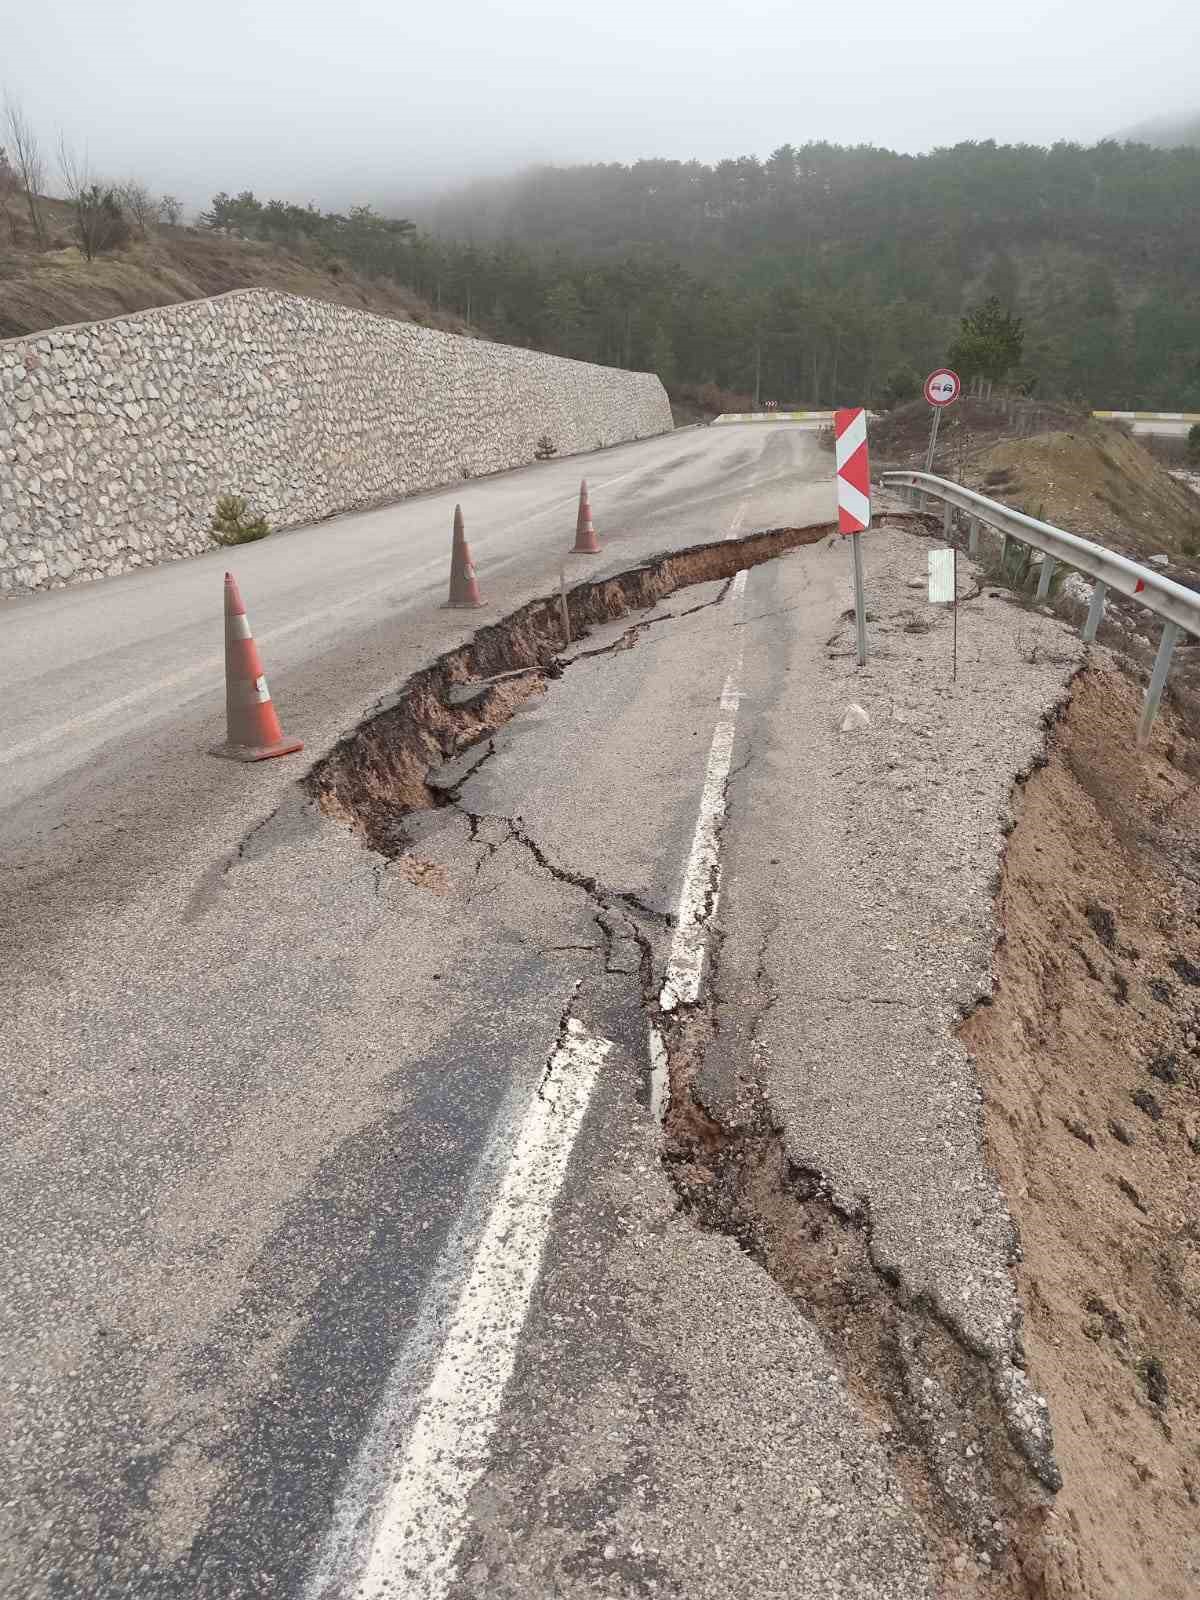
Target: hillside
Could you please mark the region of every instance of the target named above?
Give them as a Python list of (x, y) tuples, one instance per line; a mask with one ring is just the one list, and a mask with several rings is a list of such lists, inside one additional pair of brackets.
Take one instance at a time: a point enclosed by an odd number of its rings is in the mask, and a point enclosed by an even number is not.
[(1195, 218), (1200, 212), (1200, 150), (1107, 142), (1092, 147), (965, 144), (915, 157), (883, 149), (817, 144), (715, 163), (661, 161), (539, 169), (470, 185), (438, 203), (429, 233), (364, 206), (342, 215), (240, 192), (214, 195), (207, 230), (166, 228), (114, 255), (88, 265), (71, 245), (65, 208), (54, 205), (54, 249), (36, 254), (27, 236), (0, 248), (0, 332), (13, 333), (257, 283), (455, 329), (468, 325), (489, 338), (588, 361), (657, 372), (672, 392), (756, 394), (790, 408), (860, 402), (879, 408), (918, 392), (921, 374), (947, 358), (964, 313), (990, 297), (1024, 323), (1023, 350), (1007, 384), (1038, 399), (1090, 408), (1200, 410), (1200, 280), (1195, 269)]
[[(1025, 403), (1014, 405), (965, 398), (942, 418), (934, 470), (1025, 513), (1141, 559), (1164, 552), (1192, 564), (1200, 554), (1200, 498), (1119, 424), (1098, 422), (1065, 407)], [(872, 467), (878, 473), (893, 468), (923, 468), (929, 433), (929, 407), (921, 400), (897, 408), (871, 425)], [(1189, 583), (1197, 576), (1189, 566)]]
[(44, 200), (50, 248), (38, 251), (24, 210), (12, 208), (0, 242), (0, 338), (16, 336), (56, 325), (87, 321), (252, 286), (273, 288), (455, 332), (470, 332), (463, 320), (452, 312), (438, 312), (407, 286), (353, 271), (346, 262), (269, 243), (238, 239), (186, 227), (159, 226), (121, 250), (87, 262), (72, 240), (69, 209), (62, 201)]
[[(760, 356), (764, 397), (791, 404), (886, 399), (886, 378), (896, 366), (924, 370), (944, 358), (964, 309), (991, 293), (1026, 322), (1020, 384), (1041, 396), (1125, 409), (1200, 408), (1200, 283), (1195, 270), (1195, 218), (1200, 210), (1200, 150), (1156, 150), (1145, 144), (1001, 146), (987, 140), (915, 156), (866, 147), (782, 146), (765, 160), (744, 156), (711, 164), (673, 161), (537, 168), (507, 179), (478, 182), (442, 200), (431, 220), (445, 242), (442, 275), (468, 270), (481, 305), (495, 292), (508, 318), (535, 322), (582, 353), (627, 348), (685, 376), (750, 390)], [(530, 279), (542, 285), (536, 309), (527, 310)]]
[(1142, 142), (1161, 148), (1167, 149), (1181, 146), (1200, 147), (1200, 113), (1189, 115), (1185, 114), (1155, 119), (1138, 125), (1125, 131), (1121, 136), (1124, 140)]
[(1143, 559), (1160, 552), (1191, 561), (1200, 553), (1200, 498), (1178, 481), (1134, 439), (1108, 424), (1088, 422), (1065, 431), (1043, 433), (1030, 438), (1000, 441), (967, 460), (962, 480), (970, 487), (1057, 526)]

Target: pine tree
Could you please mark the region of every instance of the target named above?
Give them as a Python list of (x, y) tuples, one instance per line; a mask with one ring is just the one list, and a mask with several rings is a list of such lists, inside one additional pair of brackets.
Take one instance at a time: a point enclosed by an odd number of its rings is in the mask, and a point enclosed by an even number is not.
[(999, 298), (993, 295), (961, 319), (960, 332), (949, 352), (949, 362), (965, 381), (977, 376), (996, 382), (1020, 362), (1024, 344), (1022, 320), (1003, 310)]

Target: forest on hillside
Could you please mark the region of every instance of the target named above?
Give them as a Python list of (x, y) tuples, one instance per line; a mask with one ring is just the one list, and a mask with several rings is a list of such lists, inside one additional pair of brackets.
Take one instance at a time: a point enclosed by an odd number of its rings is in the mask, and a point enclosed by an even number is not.
[(711, 383), (786, 403), (885, 402), (913, 376), (945, 358), (966, 308), (993, 296), (1025, 325), (1022, 358), (1008, 380), (1032, 394), (1118, 408), (1200, 408), (1200, 150), (1107, 141), (1091, 147), (964, 144), (917, 157), (869, 147), (783, 146), (765, 160), (743, 157), (713, 163), (666, 161), (536, 168), (507, 179), (476, 182), (440, 201), (429, 233), (361, 206), (346, 217), (240, 195), (219, 194), (204, 219), (207, 225), (285, 244), (337, 250), (361, 270), (395, 278), (494, 337), (590, 360), (657, 370), (670, 385)]

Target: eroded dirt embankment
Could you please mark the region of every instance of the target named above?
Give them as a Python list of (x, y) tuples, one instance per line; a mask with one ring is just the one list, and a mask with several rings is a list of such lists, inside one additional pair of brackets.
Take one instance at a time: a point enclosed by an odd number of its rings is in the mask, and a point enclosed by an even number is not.
[(1171, 717), (1161, 718), (1152, 749), (1141, 757), (1132, 746), (1139, 693), (1117, 669), (1095, 663), (1077, 679), (1071, 702), (1049, 741), (1046, 763), (1018, 790), (999, 894), (995, 994), (962, 1025), (961, 1037), (975, 1057), (985, 1095), (988, 1150), (1022, 1237), (1017, 1276), (1025, 1313), (1030, 1378), (1051, 1404), (1057, 1457), (1063, 1476), (1036, 1594), (1071, 1600), (1184, 1600), (1200, 1593), (1200, 1223), (1200, 855), (1200, 786), (1181, 769), (1192, 753)]

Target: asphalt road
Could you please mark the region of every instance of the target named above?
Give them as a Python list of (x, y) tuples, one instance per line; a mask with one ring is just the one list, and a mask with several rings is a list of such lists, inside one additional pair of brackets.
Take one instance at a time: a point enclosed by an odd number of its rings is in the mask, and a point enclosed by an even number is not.
[[(950, 1034), (960, 1005), (987, 985), (990, 899), (1009, 782), (1031, 759), (1074, 656), (1054, 653), (1059, 626), (978, 594), (963, 606), (959, 679), (945, 683), (948, 619), (922, 606), (924, 547), (908, 533), (878, 530), (867, 547), (872, 665), (853, 667), (847, 551), (831, 539), (593, 631), (487, 745), (445, 806), (410, 817), (407, 852), (387, 861), (296, 787), (307, 767), (417, 668), (556, 583), (585, 466), (604, 555), (569, 570), (614, 573), (658, 551), (831, 516), (830, 458), (803, 429), (765, 424), (694, 432), (516, 473), (237, 551), (236, 567), (287, 731), (306, 738), (304, 756), (247, 769), (204, 753), (220, 737), (220, 555), (5, 609), (4, 955), (3, 1354), (8, 1487), (0, 1513), (0, 1595), (415, 1600), (593, 1595), (919, 1597), (988, 1572), (1002, 1525), (973, 1445), (997, 1395), (993, 1433), (1041, 1446), (1044, 1422), (1022, 1376), (1006, 1211), (983, 1163), (972, 1069)], [(697, 1012), (716, 1024), (696, 1090), (735, 1140), (772, 1128), (781, 1168), (820, 1175), (824, 1210), (796, 1211), (792, 1179), (707, 1215), (683, 1205), (662, 1160), (659, 1005), (677, 1012), (700, 976)], [(441, 611), (451, 513), (461, 498), (489, 610)], [(946, 1482), (912, 1488), (912, 1452), (887, 1394), (908, 1384)], [(904, 1351), (903, 1372), (871, 1370), (878, 1305)], [(857, 1248), (870, 1293), (826, 1295)], [(873, 728), (857, 741), (837, 731), (849, 698), (869, 706)], [(959, 1522), (928, 1508), (966, 1482)], [(835, 1247), (797, 1272), (824, 1227)], [(742, 1169), (770, 1170), (758, 1146)]]
[[(306, 809), (294, 788), (308, 764), (414, 670), (534, 595), (551, 591), (572, 536), (580, 472), (587, 472), (604, 555), (592, 561), (564, 557), (592, 577), (650, 554), (756, 527), (826, 520), (832, 508), (829, 462), (809, 432), (786, 427), (702, 430), (551, 464), (105, 583), (14, 601), (4, 607), (2, 722), (5, 1355), (11, 1493), (5, 1498), (3, 1592), (23, 1595), (295, 1593), (328, 1521), (399, 1349), (428, 1316), (432, 1284), (460, 1282), (470, 1222), (490, 1189), (482, 1161), (527, 1099), (552, 1053), (582, 965), (596, 962), (594, 908), (541, 876), (523, 894), (460, 893), (453, 870), (431, 889), (383, 875), (355, 835)], [(614, 880), (669, 904), (693, 811), (703, 720), (656, 753), (636, 743), (604, 764), (632, 814), (656, 803), (663, 848), (655, 855), (649, 812), (640, 853), (613, 862)], [(255, 767), (219, 762), (205, 753), (221, 736), (221, 571), (236, 570), (286, 730), (306, 739), (306, 754)], [(461, 500), (488, 609), (472, 615), (441, 610), (453, 505)], [(659, 769), (682, 762), (672, 784), (673, 821), (659, 795)]]
[[(0, 728), (0, 769), (4, 776), (0, 837), (4, 861), (50, 889), (67, 869), (93, 872), (112, 855), (114, 876), (129, 885), (179, 858), (173, 831), (188, 823), (230, 838), (279, 796), (293, 771), (246, 776), (201, 759), (200, 752), (223, 736), (221, 574), (229, 566), (238, 578), (285, 727), (318, 752), (359, 719), (373, 698), (486, 622), (552, 586), (572, 539), (579, 478), (588, 473), (604, 554), (588, 568), (616, 570), (660, 549), (720, 535), (747, 495), (761, 493), (762, 514), (797, 521), (797, 463), (812, 461), (813, 437), (802, 428), (698, 430), (515, 472), (278, 536), (266, 542), (4, 604), (0, 670), (7, 689)], [(488, 609), (477, 614), (444, 613), (451, 514), (460, 501)]]

